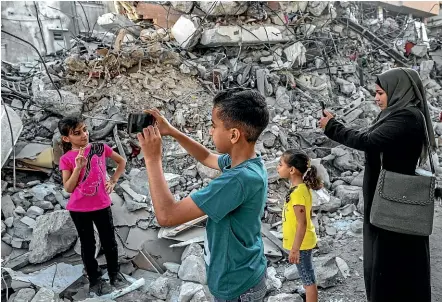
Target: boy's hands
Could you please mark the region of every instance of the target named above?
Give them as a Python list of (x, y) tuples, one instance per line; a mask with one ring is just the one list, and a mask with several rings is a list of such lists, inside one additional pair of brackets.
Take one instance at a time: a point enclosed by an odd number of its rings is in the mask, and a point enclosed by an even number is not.
[(300, 260), (300, 251), (298, 250), (292, 249), (290, 250), (289, 259), (289, 263), (294, 264), (299, 264)]
[(326, 126), (329, 121), (333, 118), (334, 118), (334, 115), (329, 112), (330, 111), (324, 110), (324, 112), (325, 116), (320, 118), (319, 125), (322, 129), (325, 129)]
[(80, 148), (79, 152), (76, 158), (75, 159), (75, 164), (76, 164), (75, 168), (80, 170), (87, 165), (87, 161), (86, 157), (84, 157), (84, 149), (86, 148)]
[(156, 126), (150, 126), (144, 129), (143, 130), (143, 134), (139, 133), (137, 135), (138, 140), (145, 158), (146, 163), (149, 161), (161, 161), (162, 155), (162, 141), (160, 132), (158, 127)]
[(162, 136), (166, 136), (171, 135), (175, 129), (160, 112), (158, 109), (154, 108), (154, 109), (145, 110), (144, 112), (150, 114), (154, 116), (156, 121), (156, 125), (158, 128), (159, 132)]

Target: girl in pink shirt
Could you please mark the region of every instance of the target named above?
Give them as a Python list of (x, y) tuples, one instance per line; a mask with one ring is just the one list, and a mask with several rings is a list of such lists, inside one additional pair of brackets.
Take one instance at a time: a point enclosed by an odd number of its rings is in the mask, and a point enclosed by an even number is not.
[[(126, 283), (124, 277), (119, 273), (118, 254), (118, 246), (115, 238), (111, 207), (110, 194), (119, 178), (125, 169), (126, 162), (121, 156), (104, 143), (89, 143), (89, 134), (86, 126), (80, 118), (74, 117), (66, 117), (59, 122), (58, 127), (62, 137), (62, 143), (64, 154), (60, 160), (60, 168), (62, 172), (64, 189), (71, 194), (67, 206), (77, 230), (81, 244), (81, 255), (90, 283), (89, 290), (97, 295), (109, 293), (113, 289), (102, 278), (95, 255), (96, 244), (93, 224), (97, 228), (102, 246), (104, 250), (107, 263), (107, 268), (111, 285), (118, 288), (123, 287)], [(106, 177), (106, 160), (107, 156), (116, 162), (118, 166), (113, 176), (107, 182)]]

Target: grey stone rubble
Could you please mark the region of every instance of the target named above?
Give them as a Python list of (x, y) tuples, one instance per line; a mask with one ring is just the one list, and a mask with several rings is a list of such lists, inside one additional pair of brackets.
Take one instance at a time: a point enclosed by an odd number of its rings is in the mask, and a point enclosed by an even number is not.
[[(235, 2), (219, 4), (178, 1), (170, 4), (183, 14), (169, 31), (148, 29), (126, 33), (126, 37), (136, 37), (122, 44), (119, 52), (110, 51), (106, 58), (89, 49), (86, 55), (78, 49), (90, 46), (89, 42), (77, 41), (78, 45), (55, 62), (50, 62), (51, 75), (57, 86), (53, 87), (46, 73), (35, 74), (24, 82), (29, 86), (29, 101), (5, 96), (5, 102), (22, 117), (24, 126), (16, 147), (16, 155), (31, 142), (53, 147), (54, 162), (58, 164), (60, 136), (56, 127), (61, 116), (84, 114), (93, 140), (105, 143), (128, 158), (126, 173), (116, 187), (113, 209), (119, 248), (119, 261), (135, 276), (145, 278), (147, 284), (138, 291), (146, 298), (164, 301), (212, 301), (207, 287), (201, 232), (204, 222), (172, 236), (158, 238), (162, 231), (155, 219), (143, 159), (135, 136), (127, 133), (125, 121), (128, 114), (150, 107), (158, 107), (171, 123), (197, 141), (214, 150), (209, 131), (211, 120), (211, 101), (213, 92), (239, 86), (257, 90), (265, 96), (272, 119), (257, 143), (257, 152), (263, 157), (269, 178), (269, 196), (263, 222), (272, 226), (271, 233), (282, 239), (281, 213), (288, 185), (275, 171), (283, 151), (288, 148), (305, 149), (320, 172), (325, 188), (314, 194), (314, 222), (319, 240), (314, 253), (314, 263), (321, 293), (356, 275), (352, 262), (339, 253), (338, 248), (362, 237), (363, 196), (362, 191), (364, 155), (327, 139), (316, 124), (321, 115), (319, 99), (342, 121), (357, 130), (367, 127), (380, 111), (373, 103), (375, 73), (392, 68), (397, 62), (373, 43), (337, 21), (337, 17), (357, 20), (366, 30), (384, 35), (400, 53), (405, 53), (405, 41), (416, 39), (410, 29), (402, 30), (406, 14), (394, 19), (389, 17), (379, 24), (376, 15), (366, 15), (357, 7), (349, 8), (347, 1), (335, 2), (307, 1), (278, 3), (278, 8), (270, 10), (263, 4)], [(62, 189), (60, 172), (55, 166), (46, 177), (27, 175), (19, 169), (14, 189), (12, 174), (2, 170), (2, 258), (5, 264), (17, 270), (54, 260), (61, 261), (80, 260), (78, 238), (72, 221), (65, 208), (70, 195)], [(205, 186), (221, 173), (198, 163), (172, 139), (164, 137), (163, 163), (169, 187), (177, 200)], [(442, 109), (441, 66), (441, 46), (433, 41), (436, 46), (429, 49), (417, 42), (406, 62), (421, 73), (431, 114), (436, 117)], [(286, 286), (301, 283), (295, 266), (268, 252), (268, 301), (302, 301), (301, 297)], [(11, 301), (37, 301), (58, 300), (54, 293), (44, 288), (35, 291), (30, 284), (15, 284), (17, 292)], [(2, 62), (2, 68), (10, 75), (22, 76), (15, 65)], [(304, 21), (285, 24), (284, 12), (290, 16), (309, 15)], [(434, 119), (433, 124), (439, 145), (442, 141), (442, 123)], [(106, 70), (106, 75), (100, 79), (87, 77), (96, 68)], [(154, 268), (141, 260), (139, 249), (159, 266)], [(108, 24), (129, 21), (109, 16), (102, 21)], [(360, 65), (364, 73), (362, 87), (359, 76)], [(100, 265), (105, 263), (104, 255), (98, 255)], [(435, 159), (439, 163), (442, 158), (439, 149)], [(266, 241), (266, 250), (276, 249)], [(109, 175), (115, 166), (108, 162)], [(23, 161), (18, 160), (18, 167), (23, 169)], [(21, 115), (18, 107), (28, 109)], [(184, 246), (170, 248), (173, 243)], [(63, 97), (60, 101), (57, 88)]]

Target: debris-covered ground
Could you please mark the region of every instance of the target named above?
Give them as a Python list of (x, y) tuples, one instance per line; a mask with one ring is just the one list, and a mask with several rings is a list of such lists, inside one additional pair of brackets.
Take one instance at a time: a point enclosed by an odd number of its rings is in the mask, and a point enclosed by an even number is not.
[[(362, 153), (339, 145), (326, 138), (317, 126), (321, 99), (348, 127), (361, 128), (369, 125), (379, 110), (373, 101), (375, 75), (396, 66), (405, 66), (417, 69), (424, 83), (438, 143), (442, 143), (442, 124), (438, 116), (442, 109), (442, 42), (434, 38), (424, 42), (409, 15), (385, 15), (379, 21), (376, 11), (351, 2), (298, 2), (195, 2), (172, 2), (172, 7), (183, 14), (172, 28), (166, 29), (155, 26), (136, 26), (122, 16), (114, 19), (104, 15), (99, 22), (110, 32), (76, 37), (74, 47), (56, 57), (46, 57), (47, 68), (33, 68), (28, 64), (12, 64), (2, 61), (2, 223), (2, 297), (14, 301), (87, 301), (87, 281), (84, 276), (77, 233), (65, 206), (70, 195), (63, 190), (58, 164), (61, 153), (57, 123), (62, 116), (82, 114), (91, 132), (90, 140), (104, 142), (128, 159), (127, 169), (111, 196), (122, 270), (128, 276), (146, 281), (140, 288), (114, 300), (124, 301), (212, 301), (206, 283), (202, 246), (205, 218), (173, 228), (160, 228), (153, 215), (144, 164), (136, 138), (127, 133), (126, 122), (128, 114), (152, 107), (158, 107), (174, 125), (204, 145), (213, 148), (209, 133), (213, 95), (220, 90), (243, 87), (259, 90), (266, 98), (271, 114), (271, 122), (256, 146), (266, 163), (269, 177), (269, 194), (262, 229), (268, 263), (268, 301), (303, 301), (298, 293), (301, 285), (296, 268), (288, 264), (281, 243), (281, 211), (288, 184), (278, 178), (276, 167), (283, 150), (294, 147), (305, 150), (319, 168), (326, 188), (314, 194), (314, 220), (319, 239), (314, 258), (321, 301), (365, 301), (362, 264), (362, 184), (364, 157)], [(168, 184), (178, 200), (204, 186), (219, 174), (195, 162), (174, 140), (164, 138), (164, 165)], [(442, 301), (441, 206), (437, 204), (432, 259), (434, 301)], [(97, 245), (97, 255), (100, 265), (105, 265), (104, 256)], [(439, 174), (441, 154), (439, 149), (435, 158)], [(15, 150), (11, 152), (11, 141), (16, 141)], [(115, 168), (109, 163), (109, 174)]]

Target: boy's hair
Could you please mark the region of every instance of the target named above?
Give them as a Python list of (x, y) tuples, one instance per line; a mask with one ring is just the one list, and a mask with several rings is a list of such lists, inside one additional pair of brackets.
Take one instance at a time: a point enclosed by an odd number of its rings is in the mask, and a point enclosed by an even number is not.
[[(70, 132), (74, 130), (81, 124), (84, 123), (83, 119), (79, 117), (65, 117), (59, 121), (58, 126), (59, 131), (62, 136), (69, 136)], [(72, 149), (72, 147), (71, 143), (65, 142), (62, 139), (62, 147), (64, 154)]]
[(290, 167), (295, 167), (299, 172), (303, 174), (303, 180), (306, 185), (309, 189), (317, 190), (322, 188), (322, 181), (318, 174), (317, 168), (311, 164), (310, 158), (304, 153), (300, 151), (293, 149), (289, 149), (283, 153), (283, 159), (286, 164)]
[(219, 117), (223, 122), (225, 127), (229, 129), (237, 127), (241, 129), (245, 137), (248, 142), (256, 142), (260, 135), (267, 126), (269, 122), (269, 113), (265, 99), (258, 91), (240, 88), (220, 92), (214, 97), (213, 101), (214, 107), (219, 109), (218, 113)]

